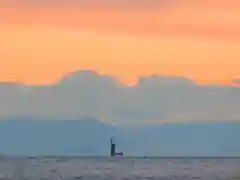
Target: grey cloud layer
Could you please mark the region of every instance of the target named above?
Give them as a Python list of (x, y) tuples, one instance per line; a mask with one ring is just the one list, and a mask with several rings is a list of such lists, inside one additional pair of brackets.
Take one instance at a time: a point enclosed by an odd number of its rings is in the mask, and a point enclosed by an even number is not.
[(159, 76), (143, 77), (139, 78), (137, 85), (132, 87), (125, 86), (121, 84), (113, 77), (100, 75), (93, 71), (79, 71), (66, 76), (53, 86), (27, 86), (12, 84), (0, 84), (0, 117), (35, 117), (66, 119), (76, 119), (83, 116), (90, 116), (118, 124), (150, 123), (155, 122), (159, 123), (164, 122), (199, 121), (240, 121), (240, 115), (239, 111), (240, 105), (240, 87), (210, 86), (197, 86), (194, 82), (187, 79), (175, 77), (163, 77)]

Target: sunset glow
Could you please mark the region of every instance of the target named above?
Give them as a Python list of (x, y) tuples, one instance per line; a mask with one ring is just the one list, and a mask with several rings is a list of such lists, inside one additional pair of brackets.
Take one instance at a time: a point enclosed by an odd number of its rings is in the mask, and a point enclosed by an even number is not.
[(0, 48), (1, 70), (0, 81), (17, 81), (29, 84), (44, 84), (53, 83), (67, 73), (83, 69), (93, 69), (101, 73), (117, 76), (122, 82), (131, 83), (139, 76), (155, 74), (186, 77), (195, 80), (199, 83), (226, 83), (240, 77), (240, 5), (239, 1), (230, 0), (208, 1), (179, 0), (163, 7), (154, 9), (128, 9), (113, 7), (109, 8), (99, 7), (78, 8), (69, 6), (57, 7), (47, 7), (41, 8), (18, 5), (13, 6), (6, 3), (8, 1), (1, 0), (0, 7)]

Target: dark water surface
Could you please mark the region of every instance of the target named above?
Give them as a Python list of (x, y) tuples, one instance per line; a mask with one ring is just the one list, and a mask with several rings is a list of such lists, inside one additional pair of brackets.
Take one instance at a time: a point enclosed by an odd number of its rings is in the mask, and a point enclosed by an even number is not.
[(8, 180), (12, 179), (21, 180), (36, 180), (40, 179), (53, 180), (63, 179), (70, 180), (108, 180), (161, 180), (197, 180), (201, 179), (206, 180), (240, 180), (240, 159), (165, 159), (153, 158), (149, 159), (131, 158), (117, 158), (113, 159), (109, 158), (0, 158), (0, 179), (4, 179)]

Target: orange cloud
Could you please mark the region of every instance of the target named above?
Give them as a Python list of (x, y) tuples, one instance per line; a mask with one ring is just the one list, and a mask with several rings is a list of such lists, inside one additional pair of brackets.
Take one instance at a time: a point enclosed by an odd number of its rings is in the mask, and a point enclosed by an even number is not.
[(13, 1), (5, 0), (1, 0), (0, 3), (1, 6), (16, 7), (28, 7), (43, 8), (41, 7), (48, 8), (69, 7), (86, 8), (90, 8), (113, 9), (118, 9), (127, 10), (142, 9), (140, 10), (151, 9), (151, 10), (155, 9), (178, 6), (190, 6), (207, 7), (222, 8), (226, 9), (227, 8), (238, 7), (240, 3), (238, 0), (86, 0), (60, 0), (62, 1), (56, 0), (11, 0)]
[(178, 6), (157, 11), (127, 11), (112, 9), (114, 10), (94, 9), (86, 9), (88, 10), (70, 8), (54, 9), (9, 9), (1, 12), (1, 16), (0, 21), (5, 23), (22, 24), (39, 24), (55, 26), (59, 26), (79, 28), (88, 28), (98, 31), (129, 34), (133, 35), (158, 36), (186, 36), (204, 38), (215, 38), (236, 40), (240, 39), (240, 13), (235, 7), (223, 9), (197, 6), (191, 6)]

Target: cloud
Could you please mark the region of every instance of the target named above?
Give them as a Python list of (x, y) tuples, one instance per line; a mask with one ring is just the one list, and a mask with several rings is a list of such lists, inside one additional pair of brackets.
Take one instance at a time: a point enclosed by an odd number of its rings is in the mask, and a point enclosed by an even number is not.
[(38, 7), (36, 8), (43, 7), (48, 7), (52, 8), (61, 7), (87, 8), (102, 8), (107, 9), (111, 8), (118, 9), (156, 9), (168, 6), (172, 7), (185, 5), (183, 6), (199, 6), (207, 8), (208, 7), (214, 7), (223, 8), (225, 9), (230, 7), (231, 8), (239, 6), (240, 4), (238, 0), (213, 0), (209, 1), (203, 0), (151, 0), (60, 0), (62, 1), (56, 0), (24, 0), (20, 1), (12, 0), (13, 1), (5, 0), (1, 0), (0, 4), (1, 6), (5, 5), (15, 7)]
[[(67, 28), (86, 29), (90, 29), (101, 32), (142, 36), (183, 37), (214, 39), (237, 41), (240, 37), (239, 35), (240, 25), (239, 23), (240, 15), (239, 11), (240, 3), (236, 1), (224, 1), (216, 2), (199, 1), (177, 0), (168, 1), (152, 0), (144, 0), (138, 1), (134, 0), (128, 1), (113, 0), (77, 1), (53, 1), (31, 0), (21, 4), (18, 4), (14, 10), (10, 10), (6, 8), (0, 8), (0, 23), (27, 25), (33, 25), (54, 26)], [(24, 5), (29, 8), (17, 8)], [(40, 7), (47, 7), (45, 8), (38, 8)]]
[(106, 9), (110, 8), (131, 9), (155, 9), (164, 5), (173, 3), (173, 2), (177, 0), (124, 0), (60, 0), (62, 1), (56, 0), (24, 0), (20, 2), (13, 2), (15, 1), (10, 2), (9, 0), (2, 0), (2, 5), (15, 6), (32, 7), (37, 8), (41, 7), (48, 8), (65, 7), (84, 8), (102, 8)]
[(235, 79), (233, 82), (233, 84), (238, 85), (240, 86), (240, 79)]
[(51, 86), (27, 86), (11, 84), (2, 84), (0, 87), (1, 106), (0, 117), (31, 117), (55, 119), (77, 119), (83, 116), (92, 116), (114, 124), (158, 123), (169, 122), (173, 123), (184, 122), (240, 121), (240, 115), (239, 111), (240, 103), (240, 87), (209, 85), (199, 86), (192, 81), (181, 77), (164, 77), (155, 75), (147, 77), (140, 77), (136, 86), (126, 86), (122, 84), (114, 77), (99, 74), (94, 71), (77, 71), (64, 77), (58, 82)]

